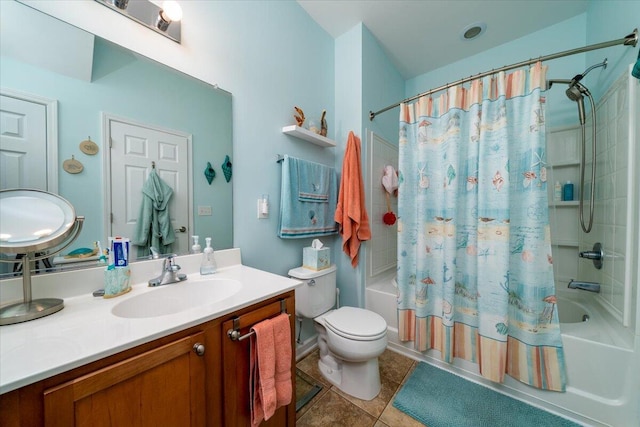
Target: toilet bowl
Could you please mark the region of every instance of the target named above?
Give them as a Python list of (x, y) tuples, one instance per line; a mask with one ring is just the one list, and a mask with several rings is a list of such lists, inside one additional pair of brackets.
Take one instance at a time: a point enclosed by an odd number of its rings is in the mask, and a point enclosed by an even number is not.
[[(368, 310), (352, 307), (343, 307), (314, 318), (315, 327), (318, 334), (318, 341), (320, 357), (318, 364), (321, 372), (326, 379), (345, 393), (363, 400), (370, 400), (377, 396), (381, 387), (379, 372), (378, 358), (384, 351), (387, 345), (386, 323), (382, 317)], [(367, 328), (366, 333), (356, 326), (362, 326), (365, 322), (357, 321), (355, 328), (353, 323), (340, 324), (339, 320), (375, 320)]]
[(336, 300), (335, 265), (328, 269), (319, 271), (310, 270), (300, 267), (289, 271), (289, 276), (305, 281), (301, 287), (296, 289), (296, 316), (304, 318), (313, 318), (317, 334), (320, 357), (318, 364), (320, 370), (325, 379), (345, 393), (363, 400), (370, 400), (377, 396), (381, 388), (378, 361), (378, 356), (384, 352), (387, 344), (387, 324), (381, 316), (371, 311), (355, 307), (343, 307), (333, 310)]

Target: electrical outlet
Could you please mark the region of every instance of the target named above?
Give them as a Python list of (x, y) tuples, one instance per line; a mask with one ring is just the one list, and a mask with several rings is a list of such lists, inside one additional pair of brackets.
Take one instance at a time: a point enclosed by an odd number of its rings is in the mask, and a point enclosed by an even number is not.
[(212, 214), (212, 207), (210, 206), (198, 206), (198, 216), (211, 216)]

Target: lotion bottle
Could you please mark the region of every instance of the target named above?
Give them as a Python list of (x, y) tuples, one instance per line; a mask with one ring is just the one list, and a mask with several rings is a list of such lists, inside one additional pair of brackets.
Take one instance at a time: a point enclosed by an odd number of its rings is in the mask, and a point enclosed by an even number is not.
[(554, 195), (553, 197), (554, 201), (561, 201), (562, 199), (562, 187), (559, 181), (556, 181), (554, 188)]
[(211, 245), (211, 239), (212, 238), (208, 237), (204, 240), (206, 241), (206, 246), (203, 252), (202, 263), (201, 262), (200, 273), (202, 275), (213, 274), (217, 272), (217, 267), (214, 256), (214, 251)]

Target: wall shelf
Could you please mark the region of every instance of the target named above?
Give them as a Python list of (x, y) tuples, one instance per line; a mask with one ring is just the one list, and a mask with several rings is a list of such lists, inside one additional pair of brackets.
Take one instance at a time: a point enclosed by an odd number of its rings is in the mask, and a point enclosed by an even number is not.
[(555, 206), (556, 207), (572, 207), (579, 206), (579, 201), (575, 200), (571, 201), (557, 201), (549, 202), (549, 206), (551, 207)]
[(571, 247), (579, 247), (579, 243), (578, 241), (568, 240), (555, 240), (557, 241), (551, 243), (552, 246)]
[(580, 165), (580, 161), (571, 159), (572, 160), (560, 161), (549, 165), (549, 167), (554, 168), (572, 167)]
[(282, 128), (282, 132), (295, 137), (320, 146), (325, 147), (335, 147), (336, 145), (335, 141), (295, 125), (290, 125)]

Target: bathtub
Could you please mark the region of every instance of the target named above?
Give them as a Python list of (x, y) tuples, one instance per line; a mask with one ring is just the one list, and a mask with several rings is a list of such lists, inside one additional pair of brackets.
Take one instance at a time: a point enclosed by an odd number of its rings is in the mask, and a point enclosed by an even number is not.
[(432, 350), (422, 353), (413, 350), (413, 344), (400, 342), (398, 338), (396, 304), (396, 289), (393, 284), (395, 270), (377, 277), (367, 284), (365, 295), (366, 308), (376, 312), (384, 317), (388, 325), (389, 348), (415, 359), (428, 362), (498, 391), (574, 421), (587, 426), (640, 427), (640, 348), (634, 351), (634, 336), (621, 326), (598, 301), (598, 295), (580, 290), (566, 289), (566, 284), (557, 286), (558, 308), (562, 321), (561, 326), (567, 373), (567, 389), (565, 393), (538, 390), (507, 376), (504, 384), (496, 384), (486, 380), (479, 375), (476, 365), (457, 358), (453, 364), (442, 363), (439, 351)]

